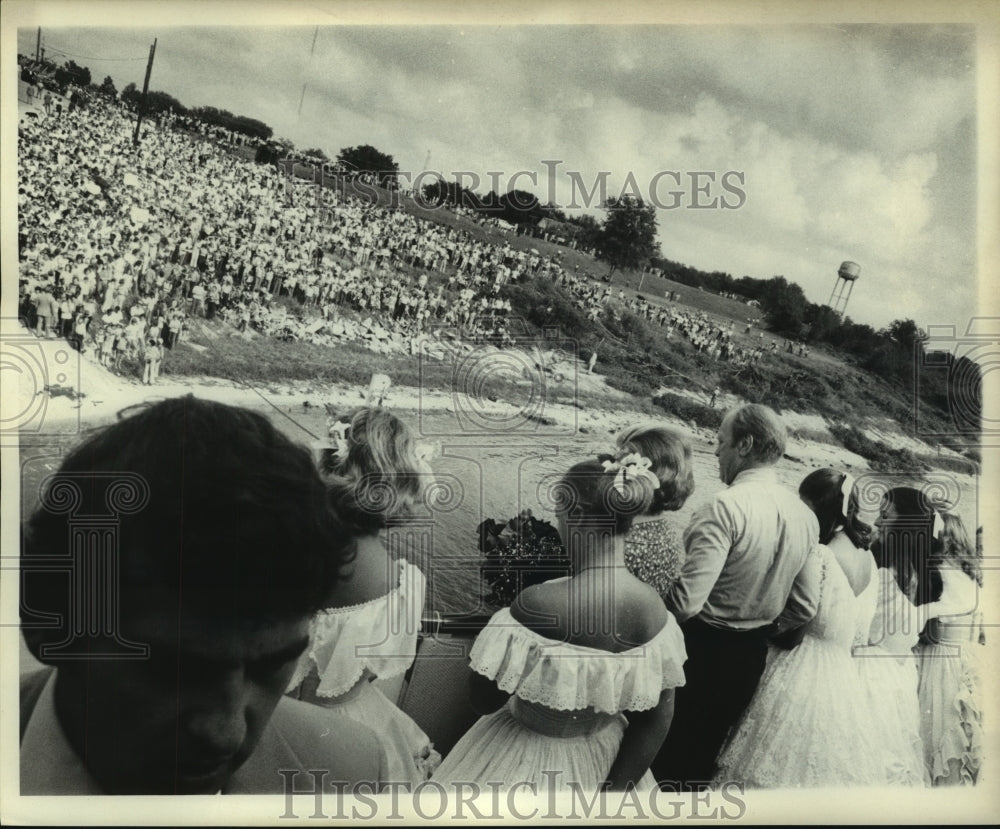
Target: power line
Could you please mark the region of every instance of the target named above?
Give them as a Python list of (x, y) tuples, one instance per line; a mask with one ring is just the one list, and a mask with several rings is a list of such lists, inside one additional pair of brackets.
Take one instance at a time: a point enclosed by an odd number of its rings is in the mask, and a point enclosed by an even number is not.
[[(304, 82), (303, 84), (297, 116), (300, 118), (307, 87), (307, 82)], [(314, 29), (314, 34), (310, 51), (310, 63), (311, 63), (315, 48), (317, 36), (318, 36), (318, 26)]]
[(146, 57), (132, 58), (108, 58), (88, 56), (84, 56), (64, 51), (56, 47), (53, 47), (46, 42), (45, 47), (47, 52), (59, 54), (65, 57), (77, 58), (81, 60), (104, 61), (141, 61), (146, 60)]

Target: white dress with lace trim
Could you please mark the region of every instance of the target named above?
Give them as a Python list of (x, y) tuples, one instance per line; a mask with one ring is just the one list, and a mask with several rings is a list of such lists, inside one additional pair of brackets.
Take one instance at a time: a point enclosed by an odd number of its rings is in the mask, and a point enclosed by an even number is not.
[(940, 601), (929, 606), (929, 615), (938, 620), (934, 627), (935, 640), (921, 643), (917, 650), (919, 658), (919, 698), (921, 710), (921, 731), (926, 766), (934, 785), (974, 785), (979, 781), (984, 741), (981, 679), (983, 646), (978, 643), (983, 616), (979, 608), (980, 600), (978, 582), (959, 569), (943, 565), (940, 569), (943, 587)]
[[(682, 632), (672, 616), (650, 642), (618, 653), (548, 639), (515, 620), (507, 608), (497, 612), (477, 638), (470, 655), (472, 669), (494, 681), (500, 689), (514, 695), (504, 708), (479, 720), (454, 747), (432, 778), (444, 784), (468, 781), (507, 787), (528, 781), (538, 790), (565, 789), (572, 785), (591, 791), (605, 780), (615, 759), (628, 722), (621, 712), (645, 710), (656, 707), (662, 690), (684, 685), (683, 664), (686, 658)], [(648, 770), (637, 787), (650, 790), (655, 784)]]
[(414, 661), (424, 602), (425, 578), (419, 568), (405, 561), (399, 560), (397, 587), (384, 596), (354, 606), (327, 609), (315, 615), (310, 628), (310, 644), (297, 666), (288, 690), (315, 683), (315, 702), (327, 708), (332, 716), (343, 716), (367, 726), (376, 733), (387, 757), (388, 782), (415, 785), (427, 780), (440, 762), (440, 756), (423, 730), (368, 680), (395, 676), (405, 672)]
[(853, 665), (852, 650), (858, 624), (858, 605), (866, 602), (865, 592), (858, 598), (833, 553), (826, 545), (819, 545), (822, 577), (817, 615), (806, 625), (804, 639), (792, 650), (770, 647), (765, 670), (752, 700), (719, 757), (715, 785), (734, 780), (753, 788), (773, 788), (843, 786), (876, 786), (884, 783), (882, 754), (872, 738), (875, 724), (865, 696), (865, 689)]
[(330, 698), (340, 696), (350, 690), (365, 673), (384, 679), (404, 673), (415, 659), (417, 639), (421, 627), (426, 581), (421, 569), (404, 560), (398, 560), (398, 586), (384, 596), (353, 606), (326, 609), (315, 615), (310, 626), (310, 644), (297, 665), (288, 688), (295, 689), (314, 668), (320, 679), (315, 695)]
[(854, 648), (855, 664), (865, 689), (868, 707), (875, 714), (876, 740), (882, 748), (883, 761), (888, 785), (921, 787), (929, 784), (929, 776), (924, 768), (923, 747), (920, 731), (920, 714), (918, 698), (918, 659), (913, 653), (926, 617), (927, 606), (915, 607), (899, 588), (893, 571), (879, 567), (877, 606), (870, 625), (868, 645)]

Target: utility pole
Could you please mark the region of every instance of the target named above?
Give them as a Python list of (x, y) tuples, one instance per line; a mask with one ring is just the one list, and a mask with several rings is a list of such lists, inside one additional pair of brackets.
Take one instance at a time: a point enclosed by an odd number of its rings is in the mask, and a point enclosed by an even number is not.
[(41, 27), (38, 27), (36, 41), (36, 63), (40, 61), (41, 49), (40, 50), (41, 38)]
[(138, 146), (141, 121), (145, 112), (146, 104), (146, 100), (153, 62), (155, 54), (157, 39), (154, 39), (154, 43), (151, 46), (144, 82), (143, 90), (138, 112), (135, 130), (133, 138), (133, 144)]

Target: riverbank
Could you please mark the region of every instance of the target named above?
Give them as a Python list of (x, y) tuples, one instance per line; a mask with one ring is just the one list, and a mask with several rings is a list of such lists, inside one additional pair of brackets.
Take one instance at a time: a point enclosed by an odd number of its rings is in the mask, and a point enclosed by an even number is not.
[[(612, 436), (637, 420), (653, 419), (668, 422), (688, 433), (696, 444), (705, 447), (714, 444), (715, 428), (708, 425), (728, 409), (745, 401), (733, 394), (720, 393), (714, 405), (719, 414), (708, 418), (684, 417), (609, 385), (604, 375), (589, 372), (585, 363), (564, 353), (487, 349), (475, 355), (471, 369), (428, 362), (426, 373), (402, 371), (407, 380), (427, 380), (426, 385), (392, 385), (384, 402), (398, 412), (415, 415), (417, 428), (435, 421), (426, 437), (498, 438), (521, 441), (556, 435)], [(323, 441), (325, 426), (311, 427), (300, 421), (314, 411), (344, 411), (366, 403), (365, 387), (355, 381), (337, 382), (324, 379), (263, 381), (195, 375), (162, 374), (154, 386), (145, 386), (137, 379), (112, 372), (95, 362), (93, 351), (81, 356), (63, 340), (37, 338), (16, 323), (6, 321), (4, 368), (14, 370), (17, 394), (4, 393), (3, 424), (22, 423), (22, 437), (71, 432), (111, 422), (120, 411), (147, 401), (188, 394), (265, 411), (301, 427), (300, 439)], [(858, 472), (873, 468), (869, 459), (839, 444), (830, 427), (838, 422), (822, 415), (784, 410), (780, 415), (789, 430), (788, 458), (808, 466), (833, 466)], [(930, 447), (887, 422), (857, 427), (866, 438), (909, 451), (931, 466), (935, 457), (950, 460), (962, 457), (952, 450)], [(393, 381), (392, 362), (386, 356), (367, 352), (367, 358), (346, 355), (354, 364), (353, 379), (385, 371)], [(662, 387), (649, 393), (677, 395), (706, 410), (702, 393), (689, 387)], [(202, 349), (196, 344), (183, 344), (179, 350)], [(4, 378), (9, 389), (12, 373)]]
[[(262, 411), (301, 427), (300, 439), (322, 440), (324, 436), (310, 415), (331, 410), (342, 412), (364, 404), (366, 389), (355, 384), (300, 381), (254, 384), (204, 376), (162, 375), (154, 386), (113, 373), (55, 339), (36, 339), (22, 329), (23, 348), (38, 355), (34, 361), (22, 359), (16, 394), (6, 404), (5, 423), (16, 419), (17, 414), (38, 412), (21, 437), (34, 442), (33, 435), (64, 434), (113, 422), (120, 411), (146, 402), (188, 394)], [(641, 418), (666, 421), (687, 433), (698, 446), (709, 447), (715, 442), (715, 432), (636, 400), (633, 396), (609, 387), (602, 376), (590, 373), (579, 360), (558, 386), (540, 375), (523, 383), (514, 400), (478, 396), (459, 391), (392, 385), (384, 403), (401, 414), (414, 416), (418, 431), (423, 423), (426, 438), (500, 438), (522, 442), (576, 434), (595, 437), (612, 436)], [(790, 431), (788, 457), (812, 466), (841, 466), (858, 471), (870, 468), (863, 457), (831, 443), (812, 439), (825, 428), (822, 417), (786, 412), (781, 415)], [(530, 367), (536, 356), (517, 351), (504, 353), (503, 362)], [(723, 395), (717, 404), (721, 411), (739, 402), (733, 395)]]

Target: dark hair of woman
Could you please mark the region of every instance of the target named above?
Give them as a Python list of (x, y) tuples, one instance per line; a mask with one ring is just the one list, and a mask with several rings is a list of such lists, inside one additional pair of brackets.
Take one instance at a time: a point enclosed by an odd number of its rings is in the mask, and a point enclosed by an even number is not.
[(872, 548), (879, 566), (893, 569), (899, 589), (917, 606), (939, 600), (942, 590), (942, 579), (934, 560), (940, 558), (941, 542), (933, 537), (935, 509), (922, 492), (910, 487), (897, 487), (889, 490), (883, 501), (879, 543)]
[(693, 464), (690, 443), (679, 430), (654, 424), (631, 427), (617, 437), (619, 454), (636, 453), (651, 460), (651, 470), (659, 480), (660, 484), (647, 511), (648, 515), (657, 515), (665, 511), (672, 511), (680, 509), (694, 490)]
[(799, 485), (799, 495), (810, 507), (816, 515), (820, 528), (819, 539), (820, 543), (827, 544), (841, 528), (856, 548), (869, 549), (873, 528), (859, 518), (857, 498), (853, 492), (849, 493), (848, 506), (845, 514), (843, 488), (848, 477), (846, 474), (829, 468), (823, 468), (810, 473)]
[(561, 479), (554, 494), (558, 512), (565, 513), (569, 522), (609, 528), (617, 537), (628, 532), (636, 516), (643, 514), (648, 510), (658, 485), (655, 475), (631, 463), (635, 455), (619, 458), (609, 455), (601, 455), (594, 459), (575, 464)]

